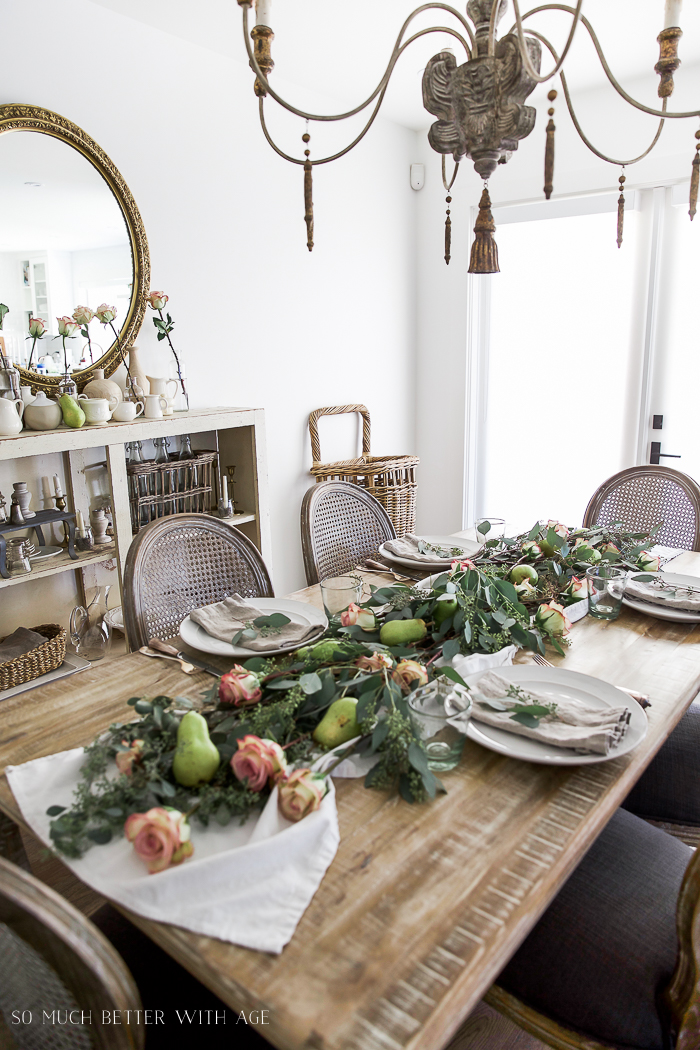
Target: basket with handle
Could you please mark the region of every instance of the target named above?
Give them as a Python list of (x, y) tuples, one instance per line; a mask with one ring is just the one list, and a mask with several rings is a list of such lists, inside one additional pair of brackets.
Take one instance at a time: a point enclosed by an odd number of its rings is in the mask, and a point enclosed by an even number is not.
[[(368, 409), (362, 404), (318, 408), (309, 415), (309, 424), (313, 461), (311, 472), (317, 482), (333, 480), (349, 482), (367, 490), (384, 506), (399, 536), (414, 531), (416, 490), (415, 468), (419, 461), (419, 457), (407, 455), (385, 456), (374, 456), (370, 455), (371, 435), (371, 423)], [(361, 413), (363, 424), (362, 457), (330, 463), (322, 463), (318, 425), (319, 418), (326, 415)]]

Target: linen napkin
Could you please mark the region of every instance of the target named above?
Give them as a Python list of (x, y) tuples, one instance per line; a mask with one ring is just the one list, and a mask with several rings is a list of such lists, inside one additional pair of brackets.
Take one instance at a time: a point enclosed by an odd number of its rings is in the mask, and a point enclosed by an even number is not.
[[(266, 614), (248, 603), (238, 593), (219, 602), (196, 610), (190, 614), (190, 618), (199, 625), (211, 636), (221, 641), (230, 643), (233, 636), (244, 627), (246, 623)], [(256, 652), (261, 652), (299, 645), (322, 633), (324, 629), (321, 625), (295, 622), (293, 621), (268, 635), (260, 634), (254, 639), (243, 639), (236, 644)]]
[[(81, 879), (99, 893), (143, 916), (253, 949), (279, 954), (288, 942), (335, 855), (340, 840), (334, 786), (329, 777), (329, 791), (318, 809), (297, 823), (290, 823), (278, 812), (276, 787), (261, 813), (251, 816), (242, 826), (234, 819), (225, 828), (212, 821), (207, 829), (193, 820), (190, 828), (195, 854), (181, 865), (151, 875), (125, 838), (92, 847), (80, 860), (60, 858)], [(48, 807), (53, 804), (70, 805), (85, 756), (82, 747), (6, 768), (7, 778), (26, 821), (42, 841), (50, 847)]]
[(696, 612), (700, 612), (700, 578), (696, 587), (689, 592), (687, 588), (669, 583), (662, 587), (654, 585), (650, 582), (636, 582), (633, 575), (628, 579), (625, 589), (625, 597), (641, 600), (669, 608)]
[[(598, 708), (587, 705), (580, 701), (563, 697), (558, 698), (532, 690), (523, 690), (531, 702), (546, 705), (556, 704), (556, 720), (544, 716), (535, 729), (511, 719), (512, 708), (521, 701), (506, 694), (512, 684), (495, 671), (487, 671), (472, 688), (472, 719), (504, 730), (558, 747), (573, 749), (577, 752), (607, 754), (617, 746), (626, 734), (630, 718), (630, 711), (626, 706)], [(509, 709), (504, 711), (493, 710), (484, 700), (495, 699)]]
[(8, 662), (35, 649), (47, 641), (46, 637), (34, 631), (20, 627), (0, 643), (0, 663)]
[(419, 544), (421, 537), (408, 533), (405, 536), (385, 542), (384, 549), (398, 557), (418, 562), (434, 564), (444, 564), (447, 568), (455, 559), (468, 557), (464, 542), (456, 537), (453, 545), (455, 549), (459, 549), (461, 553), (442, 556), (434, 552), (419, 553)]

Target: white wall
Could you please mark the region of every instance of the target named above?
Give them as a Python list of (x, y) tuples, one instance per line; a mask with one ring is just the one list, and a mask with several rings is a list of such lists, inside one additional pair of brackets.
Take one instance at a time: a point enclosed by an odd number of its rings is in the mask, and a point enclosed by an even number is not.
[[(83, 0), (25, 0), (3, 8), (2, 99), (41, 105), (65, 115), (92, 135), (120, 169), (141, 211), (149, 240), (154, 288), (167, 290), (175, 323), (175, 346), (187, 354), (192, 406), (261, 406), (266, 408), (275, 588), (280, 595), (304, 584), (299, 537), (299, 511), (302, 495), (311, 482), (307, 414), (317, 406), (364, 401), (372, 411), (374, 452), (414, 451), (414, 219), (416, 199), (408, 180), (409, 163), (415, 160), (415, 133), (379, 119), (365, 142), (346, 158), (315, 172), (316, 247), (311, 255), (306, 249), (302, 173), (274, 155), (262, 137), (248, 64), (196, 46)], [(163, 374), (169, 363), (148, 316), (139, 340), (148, 374)], [(347, 458), (354, 427), (329, 440), (337, 421), (330, 421), (322, 434), (324, 458)], [(302, 120), (289, 118), (288, 144), (301, 148)], [(333, 103), (298, 91), (295, 98), (331, 110)], [(329, 137), (312, 129), (315, 156)], [(28, 61), (27, 40), (33, 53), (41, 61)], [(80, 57), (79, 65), (65, 60), (67, 55)]]
[[(440, 176), (440, 157), (429, 146), (424, 135), (416, 135), (426, 169), (426, 187), (418, 196), (417, 454), (421, 457), (421, 497), (418, 509), (418, 529), (441, 534), (463, 527), (465, 403), (469, 309), (468, 265), (474, 217), (470, 210), (478, 204), (482, 183), (467, 161), (461, 167), (452, 194), (452, 260), (447, 268), (444, 262), (445, 193)], [(654, 118), (634, 112), (609, 87), (583, 92), (573, 101), (585, 133), (601, 151), (623, 158), (640, 154), (652, 140), (656, 126)], [(620, 169), (597, 159), (578, 138), (561, 92), (555, 104), (556, 143), (553, 199), (582, 193), (615, 190)], [(499, 167), (490, 182), (493, 205), (543, 199), (544, 131), (547, 122), (545, 93), (550, 84), (533, 93), (538, 114), (535, 128), (506, 165)], [(696, 121), (668, 121), (658, 145), (649, 157), (626, 170), (627, 188), (690, 178), (695, 142)], [(696, 108), (700, 67), (684, 66), (677, 76), (678, 88), (672, 100), (677, 110)], [(655, 76), (623, 85), (634, 96), (650, 106), (659, 105), (656, 90), (658, 80)], [(610, 214), (610, 239), (615, 237), (615, 214)], [(517, 339), (518, 317), (512, 317), (513, 339)], [(482, 281), (498, 281), (498, 274), (475, 279)], [(508, 258), (501, 252), (501, 271), (508, 266)]]

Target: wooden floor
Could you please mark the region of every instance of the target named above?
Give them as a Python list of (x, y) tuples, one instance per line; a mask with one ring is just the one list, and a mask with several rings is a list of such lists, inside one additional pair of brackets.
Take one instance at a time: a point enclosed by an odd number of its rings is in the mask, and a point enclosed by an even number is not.
[(521, 1030), (509, 1020), (498, 1013), (485, 1003), (481, 1001), (449, 1045), (445, 1050), (547, 1050), (547, 1047), (532, 1036)]

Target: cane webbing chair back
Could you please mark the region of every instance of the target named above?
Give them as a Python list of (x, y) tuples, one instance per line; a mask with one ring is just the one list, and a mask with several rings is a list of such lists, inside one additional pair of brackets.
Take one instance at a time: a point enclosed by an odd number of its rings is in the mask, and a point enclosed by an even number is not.
[(328, 481), (315, 485), (304, 496), (301, 513), (302, 546), (307, 583), (311, 585), (329, 577), (341, 575), (352, 569), (365, 557), (376, 550), (383, 542), (396, 537), (396, 531), (385, 509), (371, 494), (351, 483)]
[[(139, 1050), (144, 1046), (144, 1025), (128, 1024), (126, 1011), (142, 1010), (139, 992), (123, 960), (94, 924), (60, 895), (33, 876), (0, 857), (0, 1010), (16, 1047), (31, 1050)], [(103, 1024), (103, 1011), (118, 1016), (122, 1024)]]
[(586, 509), (583, 525), (589, 527), (620, 521), (626, 529), (645, 531), (662, 521), (662, 526), (654, 541), (667, 546), (695, 551), (700, 550), (700, 487), (691, 477), (671, 468), (663, 466), (645, 465), (626, 469), (607, 479), (595, 492)]
[(124, 577), (124, 620), (129, 643), (134, 650), (146, 645), (151, 638), (166, 639), (176, 636), (183, 619), (192, 611), (236, 593), (249, 598), (275, 596), (269, 575), (260, 553), (251, 541), (238, 530), (209, 515), (197, 514), (177, 514), (154, 522), (142, 529), (132, 542), (127, 556)]

